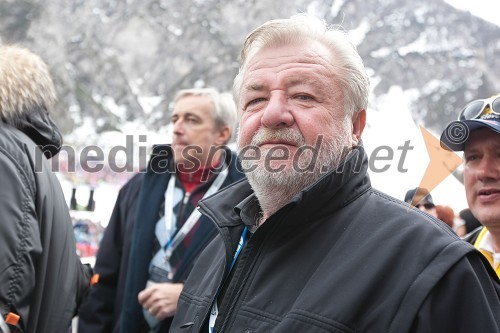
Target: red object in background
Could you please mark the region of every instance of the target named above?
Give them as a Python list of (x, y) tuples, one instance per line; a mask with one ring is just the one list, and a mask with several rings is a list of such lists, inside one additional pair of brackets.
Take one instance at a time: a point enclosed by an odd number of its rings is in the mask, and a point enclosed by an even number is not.
[(98, 247), (96, 246), (92, 246), (91, 244), (87, 243), (77, 243), (76, 245), (77, 253), (81, 258), (86, 257), (95, 257), (97, 253)]

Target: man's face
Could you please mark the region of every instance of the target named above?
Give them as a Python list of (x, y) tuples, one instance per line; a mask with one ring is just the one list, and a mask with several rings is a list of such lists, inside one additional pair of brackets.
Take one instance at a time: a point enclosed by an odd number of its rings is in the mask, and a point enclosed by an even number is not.
[[(249, 62), (243, 77), (239, 107), (242, 113), (238, 138), (238, 147), (244, 168), (257, 167), (253, 172), (247, 172), (248, 179), (261, 178), (261, 183), (269, 185), (284, 185), (304, 179), (305, 185), (317, 178), (319, 173), (328, 171), (338, 164), (350, 148), (358, 142), (359, 136), (353, 134), (352, 120), (345, 116), (342, 91), (334, 76), (335, 71), (332, 65), (332, 54), (322, 45), (314, 40), (299, 44), (294, 44), (260, 50)], [(309, 172), (297, 172), (297, 165), (302, 170), (312, 159), (311, 149), (301, 155), (300, 147), (306, 146), (321, 148)], [(249, 150), (242, 154), (242, 148), (254, 145), (257, 151)], [(244, 161), (250, 155), (256, 159)], [(272, 152), (274, 159), (267, 155)]]
[[(184, 168), (195, 171), (201, 166), (207, 165), (207, 160), (213, 156), (217, 146), (222, 145), (226, 142), (227, 138), (226, 134), (228, 128), (216, 130), (213, 115), (213, 111), (214, 106), (210, 97), (189, 95), (184, 97), (177, 101), (171, 116), (171, 121), (173, 125), (173, 141), (172, 145), (175, 156), (175, 161), (177, 164), (181, 163)], [(218, 161), (209, 161), (209, 165), (213, 163)]]
[(500, 228), (500, 134), (486, 128), (482, 128), (471, 132), (465, 147), (464, 154), (465, 163), (464, 174), (464, 178), (467, 200), (470, 208), (475, 217), (485, 226)]

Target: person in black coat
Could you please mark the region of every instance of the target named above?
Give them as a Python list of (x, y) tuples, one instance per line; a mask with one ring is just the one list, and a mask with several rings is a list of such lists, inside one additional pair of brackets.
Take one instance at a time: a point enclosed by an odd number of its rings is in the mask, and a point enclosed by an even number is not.
[[(93, 286), (79, 314), (79, 333), (101, 333), (167, 331), (176, 309), (177, 300), (194, 262), (205, 246), (212, 240), (216, 233), (214, 226), (204, 217), (199, 217), (195, 209), (199, 199), (244, 177), (235, 154), (225, 146), (231, 139), (236, 121), (236, 109), (230, 94), (217, 92), (214, 88), (180, 90), (177, 95), (171, 118), (173, 126), (173, 145), (159, 145), (154, 147), (147, 169), (136, 175), (120, 190), (115, 207), (101, 243), (96, 260), (95, 270), (99, 277), (99, 282)], [(191, 222), (191, 228), (182, 229)], [(171, 251), (166, 264), (167, 251)]]
[(0, 313), (13, 332), (43, 333), (68, 332), (72, 320), (84, 295), (90, 286), (91, 267), (82, 265), (76, 251), (76, 243), (68, 207), (59, 182), (51, 169), (48, 159), (56, 155), (62, 147), (62, 137), (49, 112), (53, 109), (56, 99), (55, 88), (47, 66), (39, 56), (22, 47), (5, 45), (0, 47), (0, 224)]
[(298, 332), (316, 333), (337, 332), (373, 332), (394, 333), (419, 332), (500, 332), (500, 286), (497, 278), (480, 253), (437, 219), (371, 187), (368, 171), (369, 160), (361, 141), (367, 115), (369, 88), (369, 79), (359, 54), (343, 31), (330, 27), (319, 19), (304, 14), (266, 22), (251, 32), (243, 44), (240, 71), (234, 81), (234, 95), (241, 113), (238, 140), (239, 156), (247, 178), (199, 202), (200, 211), (216, 225), (218, 234), (204, 250), (184, 285), (169, 333)]

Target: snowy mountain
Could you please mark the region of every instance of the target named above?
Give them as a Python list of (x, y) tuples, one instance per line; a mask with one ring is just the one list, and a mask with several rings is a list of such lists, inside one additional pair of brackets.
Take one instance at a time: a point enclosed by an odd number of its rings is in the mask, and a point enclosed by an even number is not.
[[(229, 90), (238, 65), (238, 52), (246, 34), (253, 28), (270, 18), (287, 17), (296, 12), (311, 12), (333, 24), (340, 24), (350, 31), (372, 76), (374, 101), (396, 85), (411, 95), (410, 108), (415, 120), (439, 132), (463, 104), (477, 96), (488, 96), (500, 90), (500, 27), (459, 10), (440, 0), (411, 1), (407, 0), (353, 1), (253, 0), (189, 0), (183, 1), (159, 0), (33, 0), (19, 1), (3, 0), (0, 4), (0, 43), (19, 42), (37, 51), (50, 65), (57, 84), (60, 100), (56, 112), (56, 118), (68, 140), (77, 145), (81, 138), (69, 135), (80, 128), (99, 134), (110, 130), (123, 132), (131, 128), (164, 132), (169, 113), (168, 105), (178, 88), (207, 85)], [(86, 145), (98, 137), (83, 134)], [(379, 107), (373, 103), (374, 114)]]

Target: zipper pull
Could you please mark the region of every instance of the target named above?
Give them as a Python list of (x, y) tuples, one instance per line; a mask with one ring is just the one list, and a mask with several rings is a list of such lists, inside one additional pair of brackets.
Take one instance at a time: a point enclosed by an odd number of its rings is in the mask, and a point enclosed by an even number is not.
[(185, 192), (183, 200), (183, 205), (186, 205), (190, 197), (191, 193), (192, 192)]

